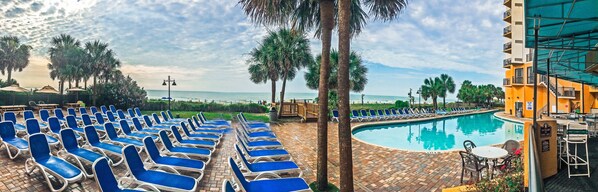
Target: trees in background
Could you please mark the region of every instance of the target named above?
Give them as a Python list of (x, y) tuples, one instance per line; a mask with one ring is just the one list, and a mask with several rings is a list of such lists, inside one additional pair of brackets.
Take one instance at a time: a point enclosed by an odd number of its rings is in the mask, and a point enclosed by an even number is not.
[(440, 92), (439, 97), (442, 97), (443, 99), (443, 108), (446, 108), (446, 98), (448, 94), (448, 93), (453, 94), (455, 91), (455, 86), (456, 88), (455, 82), (454, 82), (452, 77), (447, 74), (441, 74), (440, 79), (441, 86), (443, 90)]
[(491, 84), (483, 85), (473, 85), (470, 80), (465, 80), (458, 91), (457, 98), (467, 103), (475, 103), (476, 105), (483, 104), (490, 106), (492, 106), (492, 100), (495, 98), (500, 99), (504, 99), (504, 92), (501, 87), (497, 87)]
[(15, 36), (4, 36), (0, 38), (0, 71), (3, 75), (7, 74), (7, 80), (3, 83), (9, 85), (17, 82), (12, 79), (12, 71), (22, 71), (29, 63), (30, 51), (32, 47), (28, 45), (22, 44), (19, 39)]
[(437, 109), (438, 107), (437, 102), (437, 98), (445, 92), (442, 82), (442, 81), (439, 77), (435, 77), (435, 78), (430, 77), (430, 78), (424, 80), (424, 84), (421, 87), (421, 95), (424, 100), (426, 100), (429, 98), (433, 99), (432, 100), (432, 104), (433, 108)]

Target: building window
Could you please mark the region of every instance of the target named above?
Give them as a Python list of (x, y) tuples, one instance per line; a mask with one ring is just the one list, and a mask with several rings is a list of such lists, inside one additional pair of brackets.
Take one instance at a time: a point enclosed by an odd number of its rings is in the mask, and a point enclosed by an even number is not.
[(533, 84), (534, 82), (533, 67), (527, 67), (527, 84)]
[(517, 21), (516, 20), (515, 25), (523, 25), (523, 22), (519, 21)]
[(516, 76), (512, 77), (512, 84), (523, 84), (523, 68), (516, 68), (515, 71), (515, 75)]

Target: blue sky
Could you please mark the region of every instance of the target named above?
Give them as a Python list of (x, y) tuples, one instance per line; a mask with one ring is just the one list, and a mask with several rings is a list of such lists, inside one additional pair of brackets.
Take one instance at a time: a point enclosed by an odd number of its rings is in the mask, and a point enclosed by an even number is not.
[[(256, 92), (269, 92), (270, 84), (253, 84), (248, 79), (246, 59), (247, 54), (264, 36), (268, 29), (253, 24), (246, 18), (235, 0), (180, 0), (176, 1), (130, 0), (101, 1), (97, 0), (75, 0), (46, 1), (24, 0), (16, 1), (0, 0), (0, 35), (15, 35), (35, 48), (29, 67), (14, 76), (25, 87), (40, 87), (47, 84), (54, 85), (45, 68), (48, 62), (47, 50), (52, 37), (62, 33), (70, 34), (84, 42), (98, 39), (108, 43), (123, 63), (122, 71), (136, 79), (145, 89), (165, 89), (160, 85), (169, 73), (177, 80), (177, 90)], [(501, 0), (473, 0), (467, 1), (427, 0), (423, 1), (411, 1), (406, 11), (394, 22), (370, 22), (364, 31), (352, 41), (352, 48), (362, 55), (370, 70), (368, 75), (369, 81), (364, 93), (375, 95), (406, 95), (410, 88), (416, 89), (428, 77), (446, 73), (454, 77), (459, 84), (467, 78), (477, 84), (491, 84), (500, 85), (503, 74), (502, 29), (505, 25), (501, 18), (504, 7)], [(288, 92), (314, 92), (306, 88), (302, 74), (288, 84)], [(321, 50), (319, 40), (312, 38), (312, 51), (315, 55)], [(336, 36), (333, 40), (333, 48), (337, 46)]]

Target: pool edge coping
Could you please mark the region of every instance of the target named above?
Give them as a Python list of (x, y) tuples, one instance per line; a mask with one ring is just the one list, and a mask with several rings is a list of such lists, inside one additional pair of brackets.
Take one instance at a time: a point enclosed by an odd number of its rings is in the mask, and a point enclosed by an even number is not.
[[(495, 112), (493, 116), (497, 117), (496, 113), (499, 113), (500, 109), (491, 109), (493, 110), (476, 111), (476, 112), (457, 114), (429, 117), (417, 119), (412, 119), (403, 121), (399, 120), (394, 120), (379, 122), (369, 122), (351, 127), (351, 137), (357, 141), (365, 144), (379, 147), (390, 150), (407, 152), (422, 153), (432, 154), (449, 153), (461, 150), (459, 149), (454, 149), (442, 151), (430, 151), (410, 150), (394, 148), (380, 145), (367, 142), (356, 137), (353, 133), (354, 130), (360, 129), (368, 126), (377, 125), (384, 125), (400, 123), (407, 123), (420, 122), (424, 121), (441, 119), (453, 117), (457, 117), (467, 115), (471, 115), (485, 113)], [(505, 119), (500, 117), (499, 119), (511, 122), (524, 124), (522, 122), (518, 122), (514, 120)], [(496, 143), (491, 145), (497, 145)]]

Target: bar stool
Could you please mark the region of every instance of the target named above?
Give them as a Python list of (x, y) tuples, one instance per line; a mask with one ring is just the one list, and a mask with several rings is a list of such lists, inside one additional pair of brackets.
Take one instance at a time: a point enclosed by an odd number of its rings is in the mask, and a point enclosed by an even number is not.
[[(587, 124), (582, 127), (573, 127), (572, 124), (578, 124), (573, 122), (569, 122), (567, 126), (563, 133), (563, 142), (564, 154), (566, 158), (560, 153), (560, 160), (565, 162), (567, 165), (569, 179), (572, 176), (585, 176), (590, 177), (589, 159), (587, 142), (588, 138), (588, 126)], [(583, 173), (571, 174), (571, 166), (575, 166), (575, 170), (580, 166), (586, 166), (587, 170), (587, 173)], [(578, 153), (578, 145), (584, 145), (581, 147), (585, 147), (585, 156), (581, 157)], [(574, 149), (571, 148), (573, 144)]]

